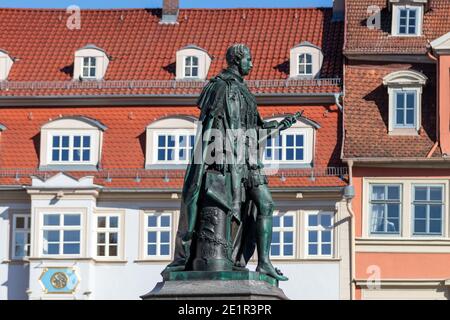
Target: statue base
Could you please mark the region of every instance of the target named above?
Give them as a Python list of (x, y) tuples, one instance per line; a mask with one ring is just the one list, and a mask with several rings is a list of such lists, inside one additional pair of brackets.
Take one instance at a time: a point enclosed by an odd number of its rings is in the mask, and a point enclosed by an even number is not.
[(266, 275), (257, 272), (243, 271), (201, 272), (192, 271), (184, 272), (171, 272), (164, 275), (164, 281), (157, 284), (151, 292), (141, 297), (144, 300), (244, 300), (288, 300), (282, 290), (278, 288), (278, 281)]

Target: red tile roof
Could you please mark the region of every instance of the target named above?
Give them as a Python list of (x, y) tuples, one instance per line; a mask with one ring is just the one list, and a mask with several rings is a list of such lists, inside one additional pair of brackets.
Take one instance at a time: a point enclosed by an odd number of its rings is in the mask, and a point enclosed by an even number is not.
[[(50, 120), (60, 116), (81, 115), (98, 120), (108, 128), (104, 134), (100, 172), (69, 172), (75, 176), (95, 175), (98, 184), (113, 188), (180, 188), (184, 175), (184, 171), (168, 170), (144, 170), (146, 145), (145, 138), (145, 127), (156, 120), (169, 115), (187, 115), (198, 116), (198, 109), (194, 107), (153, 107), (145, 106), (139, 107), (122, 106), (118, 107), (38, 108), (0, 108), (0, 119), (8, 129), (1, 133), (0, 185), (30, 185), (30, 176), (34, 174), (41, 175), (45, 173), (37, 171), (39, 164), (40, 128)], [(286, 106), (262, 106), (259, 109), (263, 117), (296, 112), (300, 109), (304, 110), (304, 116), (319, 123), (321, 127), (317, 132), (314, 162), (315, 180), (310, 179), (311, 170), (285, 170), (285, 181), (280, 181), (280, 175), (270, 178), (271, 185), (275, 187), (342, 186), (346, 183), (339, 178), (340, 172), (325, 172), (330, 167), (343, 167), (340, 158), (340, 113), (336, 108), (316, 106), (312, 107)], [(163, 178), (167, 174), (171, 181), (166, 183)], [(141, 182), (135, 182), (137, 173), (141, 178)], [(110, 172), (111, 182), (107, 182), (108, 172)]]
[[(0, 89), (0, 95), (80, 95), (119, 94), (197, 94), (201, 88), (172, 88), (172, 83), (166, 83), (162, 88), (149, 85), (137, 89), (126, 80), (156, 80), (169, 81), (174, 79), (176, 51), (189, 44), (194, 44), (207, 50), (214, 57), (208, 76), (214, 76), (226, 65), (224, 55), (228, 46), (236, 42), (247, 43), (253, 52), (255, 66), (248, 80), (284, 80), (289, 77), (289, 50), (302, 41), (308, 41), (323, 48), (324, 60), (321, 78), (340, 78), (342, 69), (343, 22), (331, 22), (332, 8), (326, 9), (181, 9), (177, 25), (159, 25), (161, 11), (154, 9), (83, 10), (81, 14), (81, 30), (69, 30), (66, 26), (68, 15), (65, 10), (9, 9), (0, 9), (0, 48), (8, 51), (16, 59), (9, 76), (8, 91)], [(75, 51), (90, 42), (103, 49), (112, 57), (101, 90), (95, 82), (94, 88), (70, 88)], [(275, 92), (310, 93), (339, 91), (339, 85), (319, 83), (313, 81), (306, 85), (266, 87), (258, 87), (261, 93)], [(126, 82), (121, 87), (104, 88), (119, 80)], [(66, 88), (55, 88), (62, 81)], [(40, 83), (24, 84), (26, 80)], [(16, 89), (21, 84), (25, 89)]]
[[(346, 15), (347, 19), (347, 25), (346, 38), (344, 50), (344, 54), (424, 54), (427, 50), (427, 44), (437, 38), (450, 31), (450, 0), (428, 0), (428, 10), (424, 13), (423, 30), (423, 36), (417, 37), (391, 37), (391, 23), (392, 25), (391, 13), (388, 9), (387, 0), (347, 0), (347, 11)], [(368, 29), (366, 21), (369, 16), (368, 11), (369, 6), (378, 6), (381, 10), (381, 29)]]
[[(345, 66), (345, 79), (346, 86), (344, 123), (345, 129), (344, 158), (369, 158), (373, 157), (404, 158), (418, 157), (425, 158), (432, 148), (436, 140), (436, 98), (435, 65), (385, 64), (373, 64), (367, 65), (355, 63), (350, 63)], [(423, 91), (422, 118), (422, 129), (418, 136), (393, 136), (388, 134), (388, 95), (387, 88), (383, 86), (383, 77), (392, 72), (404, 69), (412, 69), (423, 72), (429, 79)], [(433, 156), (440, 156), (440, 149), (438, 148)]]

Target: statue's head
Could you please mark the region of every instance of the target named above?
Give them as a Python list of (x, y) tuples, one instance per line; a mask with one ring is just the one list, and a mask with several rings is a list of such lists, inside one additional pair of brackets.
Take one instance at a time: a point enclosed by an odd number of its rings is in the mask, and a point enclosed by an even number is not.
[(253, 67), (251, 54), (249, 49), (246, 45), (242, 44), (235, 44), (228, 48), (226, 55), (227, 62), (230, 67), (235, 66), (237, 67), (241, 75), (244, 76), (248, 75)]

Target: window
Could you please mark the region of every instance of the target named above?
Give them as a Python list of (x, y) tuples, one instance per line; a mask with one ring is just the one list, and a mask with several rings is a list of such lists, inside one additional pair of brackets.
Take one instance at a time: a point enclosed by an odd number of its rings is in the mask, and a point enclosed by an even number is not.
[(417, 91), (405, 91), (395, 91), (395, 127), (409, 127), (414, 128), (416, 125), (416, 111)]
[(101, 215), (97, 217), (97, 246), (96, 255), (99, 257), (118, 257), (119, 253), (119, 220), (120, 220), (118, 215)]
[(1, 49), (0, 50), (0, 81), (8, 80), (8, 76), (12, 67), (14, 63), (14, 61), (9, 54), (5, 51)]
[(400, 223), (401, 201), (401, 185), (371, 185), (370, 198), (371, 225), (370, 229), (372, 234), (400, 234)]
[(333, 226), (333, 214), (320, 212), (321, 213), (311, 213), (306, 215), (307, 221), (307, 255), (315, 257), (320, 256), (325, 256), (329, 257), (333, 255), (333, 234), (332, 230)]
[(42, 254), (47, 255), (80, 255), (81, 246), (81, 215), (74, 213), (66, 213), (62, 214), (56, 213), (49, 213), (47, 214), (43, 214), (42, 236), (43, 242)]
[(313, 67), (312, 56), (311, 54), (300, 54), (299, 57), (298, 74), (301, 75), (312, 75), (313, 71)]
[(82, 77), (85, 78), (89, 79), (90, 78), (95, 79), (96, 77), (96, 58), (94, 57), (84, 57), (83, 60), (82, 73)]
[(275, 215), (273, 217), (273, 230), (271, 248), (271, 256), (279, 258), (284, 257), (294, 257), (295, 243), (295, 216), (292, 214), (286, 214), (281, 216)]
[(279, 162), (288, 163), (305, 163), (309, 162), (306, 155), (306, 146), (307, 134), (300, 132), (296, 133), (292, 131), (285, 131), (276, 137), (266, 140), (266, 146), (264, 156), (264, 161), (267, 163), (275, 163)]
[(193, 56), (189, 56), (185, 58), (185, 75), (184, 73), (185, 78), (198, 78), (199, 72), (199, 61), (198, 57)]
[(400, 10), (399, 8), (399, 13), (398, 34), (401, 35), (416, 35), (417, 33), (418, 21), (418, 11), (420, 11), (416, 8), (401, 8)]
[(30, 256), (30, 238), (31, 220), (30, 215), (26, 214), (14, 214), (13, 217), (13, 239), (12, 243), (13, 243), (12, 253), (13, 259), (21, 259), (25, 257)]
[(171, 254), (171, 222), (172, 218), (171, 214), (167, 213), (161, 214), (149, 214), (145, 216), (146, 222), (146, 228), (145, 232), (146, 236), (146, 248), (145, 252), (148, 257), (155, 258), (170, 258)]
[(91, 147), (91, 136), (67, 135), (56, 135), (52, 137), (52, 162), (58, 162), (62, 163), (67, 162), (89, 162), (91, 159), (90, 153)]
[(195, 139), (195, 135), (183, 134), (184, 133), (176, 134), (167, 134), (156, 134), (157, 140), (157, 147), (156, 162), (188, 163), (191, 159), (194, 146)]
[(442, 235), (443, 231), (443, 186), (421, 186), (417, 185), (413, 187), (413, 235)]

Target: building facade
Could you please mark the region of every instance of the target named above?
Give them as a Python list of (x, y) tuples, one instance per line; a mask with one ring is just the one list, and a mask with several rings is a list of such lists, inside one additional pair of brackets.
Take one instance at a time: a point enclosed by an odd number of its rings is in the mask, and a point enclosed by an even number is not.
[(350, 171), (350, 184), (354, 187), (355, 197), (352, 203), (354, 214), (352, 254), (353, 278), (356, 299), (448, 299), (450, 273), (447, 267), (450, 263), (449, 196), (449, 75), (450, 2), (446, 0), (372, 0), (368, 1), (348, 0), (346, 4), (346, 37), (344, 49), (345, 60), (344, 141), (342, 156)]
[(56, 10), (0, 9), (0, 40), (0, 299), (138, 299), (162, 280), (160, 272), (171, 261), (180, 205), (181, 190), (185, 169), (191, 155), (199, 112), (195, 102), (206, 81), (226, 66), (224, 54), (228, 46), (234, 43), (245, 43), (252, 49), (254, 67), (246, 83), (256, 95), (261, 115), (266, 119), (274, 119), (303, 110), (302, 119), (278, 138), (268, 141), (264, 157), (267, 168), (276, 165), (277, 169), (268, 173), (276, 208), (271, 255), (274, 262), (291, 280), (280, 285), (290, 299), (349, 299), (351, 295), (351, 249), (347, 167), (340, 160), (342, 136), (342, 109), (341, 105), (344, 27), (340, 8), (289, 9), (178, 10), (176, 1), (164, 1), (163, 10)]

